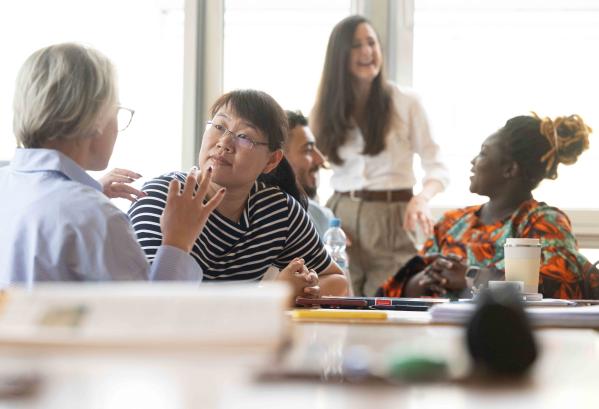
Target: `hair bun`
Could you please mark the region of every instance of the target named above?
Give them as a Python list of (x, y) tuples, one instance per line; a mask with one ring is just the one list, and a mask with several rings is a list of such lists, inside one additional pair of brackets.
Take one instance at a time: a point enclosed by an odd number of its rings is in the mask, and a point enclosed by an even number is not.
[(574, 164), (582, 152), (589, 148), (589, 136), (592, 130), (589, 126), (585, 124), (582, 118), (576, 114), (568, 116), (564, 116), (558, 117), (553, 120), (547, 117), (541, 118), (533, 113), (533, 115), (541, 121), (540, 126), (540, 132), (549, 141), (550, 148), (541, 159), (546, 165), (547, 172), (546, 177), (552, 179), (557, 178), (557, 164), (562, 163), (568, 165)]

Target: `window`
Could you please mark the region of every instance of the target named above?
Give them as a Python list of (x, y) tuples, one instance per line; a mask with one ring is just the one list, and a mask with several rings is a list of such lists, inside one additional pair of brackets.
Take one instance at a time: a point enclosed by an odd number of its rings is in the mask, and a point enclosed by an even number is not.
[[(422, 96), (437, 137), (445, 152), (452, 172), (452, 183), (447, 192), (437, 197), (434, 204), (450, 207), (462, 206), (467, 203), (481, 203), (484, 199), (468, 193), (470, 162), (484, 139), (505, 123), (510, 117), (535, 111), (542, 116), (580, 114), (590, 126), (599, 130), (599, 116), (596, 99), (599, 94), (599, 81), (595, 80), (599, 71), (599, 4), (593, 1), (547, 0), (490, 0), (477, 2), (462, 0), (417, 0), (415, 4), (414, 22), (413, 87)], [(545, 180), (535, 192), (536, 198), (565, 209), (598, 208), (599, 192), (587, 180), (598, 171), (599, 143), (598, 135), (591, 135), (591, 149), (582, 155), (577, 163), (571, 166), (560, 165), (558, 180)]]
[[(352, 10), (352, 0), (303, 0), (264, 0), (260, 1), (238, 0), (225, 0), (224, 59), (224, 92), (241, 88), (251, 88), (263, 90), (273, 96), (281, 105), (283, 109), (300, 110), (308, 117), (314, 102), (323, 66), (328, 39), (333, 28), (338, 22), (350, 14)], [(331, 171), (322, 170), (319, 196), (325, 201), (332, 193), (329, 183)]]
[(351, 10), (351, 0), (303, 0), (264, 0), (260, 1), (240, 0), (225, 0), (224, 57), (224, 92), (241, 88), (250, 88), (262, 90), (273, 96), (284, 109), (301, 110), (307, 116), (314, 102), (323, 64), (328, 38), (334, 25), (349, 14)]
[(54, 43), (72, 41), (90, 45), (102, 51), (114, 62), (118, 69), (121, 102), (123, 106), (130, 107), (136, 111), (132, 124), (117, 140), (110, 167), (127, 167), (150, 178), (168, 170), (179, 169), (181, 165), (182, 83), (183, 61), (183, 27), (184, 19), (183, 0), (159, 0), (155, 1), (135, 0), (122, 1), (118, 0), (87, 1), (67, 0), (42, 1), (22, 0), (17, 2), (5, 2), (0, 5), (0, 35), (3, 39), (2, 60), (0, 67), (0, 87), (3, 96), (0, 100), (0, 161), (11, 159), (15, 145), (12, 130), (12, 97), (16, 75), (24, 60), (35, 50)]

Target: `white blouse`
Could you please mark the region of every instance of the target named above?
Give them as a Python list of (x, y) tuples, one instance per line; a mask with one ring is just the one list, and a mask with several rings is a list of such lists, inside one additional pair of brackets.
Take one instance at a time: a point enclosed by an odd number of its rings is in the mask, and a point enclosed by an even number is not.
[(361, 154), (365, 143), (360, 129), (356, 127), (348, 131), (348, 138), (345, 144), (339, 148), (339, 155), (344, 162), (340, 165), (330, 163), (334, 173), (331, 180), (331, 184), (334, 190), (342, 192), (365, 189), (370, 190), (391, 190), (412, 188), (416, 182), (413, 170), (413, 154), (419, 154), (425, 175), (423, 183), (429, 180), (438, 180), (445, 188), (449, 182), (449, 172), (447, 166), (442, 162), (439, 146), (432, 137), (425, 111), (416, 96), (411, 92), (394, 84), (390, 84), (393, 89), (394, 104), (397, 116), (397, 120), (392, 125), (386, 139), (386, 149), (374, 156)]

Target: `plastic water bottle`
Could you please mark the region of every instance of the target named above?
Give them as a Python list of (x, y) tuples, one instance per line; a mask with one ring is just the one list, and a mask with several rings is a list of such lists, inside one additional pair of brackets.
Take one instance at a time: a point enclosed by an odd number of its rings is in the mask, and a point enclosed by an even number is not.
[(346, 277), (349, 279), (348, 257), (346, 251), (347, 236), (341, 228), (341, 221), (337, 218), (330, 219), (329, 227), (324, 234), (323, 239), (324, 244), (327, 251), (330, 256), (343, 271)]

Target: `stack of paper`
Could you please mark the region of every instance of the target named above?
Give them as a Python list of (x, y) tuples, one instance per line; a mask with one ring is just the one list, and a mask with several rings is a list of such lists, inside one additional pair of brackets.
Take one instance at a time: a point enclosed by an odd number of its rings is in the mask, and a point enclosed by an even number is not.
[(526, 312), (533, 323), (538, 326), (553, 326), (572, 327), (599, 328), (599, 305), (594, 306), (566, 307), (532, 308), (527, 308)]
[[(574, 306), (534, 308), (528, 306), (525, 311), (530, 320), (533, 325), (538, 326), (570, 327), (599, 328), (599, 305), (578, 307)], [(448, 303), (434, 306), (430, 310), (431, 318), (431, 322), (436, 323), (440, 323), (463, 324), (467, 322), (475, 311), (476, 305), (472, 303)]]
[(475, 304), (463, 302), (459, 302), (457, 303), (452, 303), (440, 304), (432, 307), (429, 311), (431, 318), (431, 322), (436, 323), (462, 324), (468, 321), (475, 310)]
[(285, 310), (289, 301), (289, 288), (279, 283), (271, 283), (262, 287), (234, 285), (204, 285), (173, 283), (105, 283), (63, 284), (39, 284), (31, 291), (19, 288), (11, 288), (3, 294), (0, 312), (0, 342), (102, 344), (106, 343), (127, 344), (160, 344), (171, 343), (204, 346), (247, 346), (279, 343), (286, 328)]

